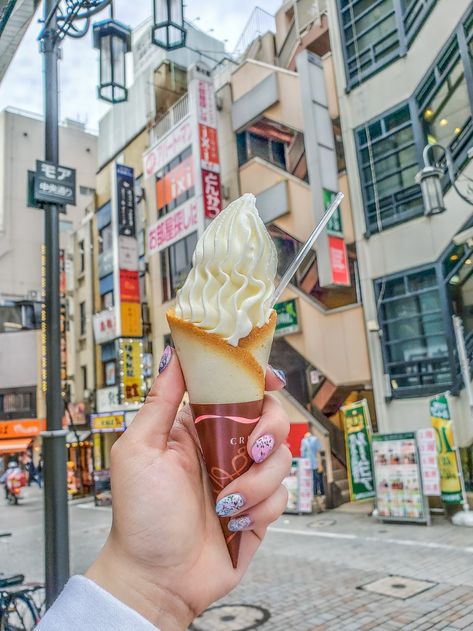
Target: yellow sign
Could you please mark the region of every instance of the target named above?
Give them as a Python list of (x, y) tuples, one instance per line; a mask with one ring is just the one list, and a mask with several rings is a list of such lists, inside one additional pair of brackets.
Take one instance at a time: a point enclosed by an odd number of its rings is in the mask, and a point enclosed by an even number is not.
[(122, 302), (120, 306), (121, 312), (121, 335), (124, 337), (142, 337), (141, 303), (132, 303)]
[(444, 395), (439, 395), (430, 401), (431, 422), (436, 434), (439, 470), (440, 476), (441, 496), (444, 503), (451, 504), (459, 504), (463, 501), (460, 477), (454, 440), (452, 422), (450, 415), (447, 399)]
[(118, 414), (116, 415), (92, 415), (91, 420), (91, 428), (93, 432), (102, 431), (115, 431), (124, 429), (124, 414)]
[(126, 403), (141, 402), (143, 398), (142, 356), (142, 341), (131, 339), (120, 339), (119, 344), (120, 366), (120, 379), (121, 401)]

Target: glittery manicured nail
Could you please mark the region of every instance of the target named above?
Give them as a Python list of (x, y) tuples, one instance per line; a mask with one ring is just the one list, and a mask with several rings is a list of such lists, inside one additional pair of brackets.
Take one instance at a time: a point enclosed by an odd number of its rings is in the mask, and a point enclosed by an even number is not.
[(285, 373), (283, 370), (275, 368), (271, 366), (270, 367), (272, 371), (279, 380), (286, 386), (287, 382)]
[(226, 517), (232, 515), (240, 510), (244, 506), (245, 502), (243, 496), (238, 493), (234, 493), (226, 496), (220, 499), (217, 503), (215, 509), (218, 516), (222, 517)]
[(228, 529), (232, 532), (236, 532), (244, 530), (250, 527), (253, 523), (252, 519), (248, 515), (244, 515), (239, 517), (233, 518), (228, 522)]
[(253, 445), (251, 449), (251, 455), (254, 462), (259, 463), (263, 462), (269, 455), (272, 451), (274, 447), (275, 441), (274, 436), (270, 434), (265, 434), (256, 440)]
[(166, 369), (170, 362), (172, 357), (172, 349), (170, 346), (166, 346), (166, 347), (160, 360), (158, 371), (159, 375), (160, 374)]

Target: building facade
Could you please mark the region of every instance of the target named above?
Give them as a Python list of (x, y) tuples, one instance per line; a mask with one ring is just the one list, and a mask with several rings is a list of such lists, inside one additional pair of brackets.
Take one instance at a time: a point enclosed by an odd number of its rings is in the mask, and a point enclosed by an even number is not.
[(471, 241), (456, 236), (473, 224), (472, 206), (458, 196), (446, 176), (443, 180), (446, 212), (426, 217), (420, 189), (415, 177), (423, 166), (422, 152), (427, 144), (439, 144), (448, 149), (452, 157), (458, 187), (468, 195), (468, 183), (464, 178), (473, 176), (473, 165), (467, 151), (473, 146), (473, 12), (470, 1), (427, 0), (407, 3), (400, 0), (367, 3), (362, 0), (339, 0), (328, 4), (330, 30), (349, 186), (352, 203), (360, 278), (379, 429), (385, 432), (411, 430), (429, 425), (429, 398), (438, 393), (449, 391), (459, 444), (465, 448), (473, 443), (473, 423), (467, 395), (461, 378), (452, 320), (453, 315), (461, 316), (470, 362), (473, 354), (472, 302), (473, 264)]
[[(0, 113), (0, 465), (4, 465), (11, 455), (20, 453), (33, 443), (35, 459), (39, 457), (40, 445), (37, 436), (45, 427), (45, 376), (41, 359), (45, 344), (41, 334), (41, 311), (44, 264), (44, 211), (34, 204), (28, 172), (36, 169), (36, 160), (43, 158), (44, 126), (41, 118), (15, 110), (7, 109)], [(77, 206), (68, 206), (60, 221), (62, 317), (62, 345), (61, 349), (63, 394), (66, 403), (72, 390), (76, 402), (83, 401), (83, 388), (77, 384), (75, 371), (67, 371), (67, 332), (69, 317), (65, 283), (66, 252), (67, 244), (74, 230), (79, 227), (86, 213), (86, 208), (93, 198), (95, 187), (96, 157), (96, 136), (87, 132), (83, 125), (74, 121), (67, 121), (59, 128), (61, 163), (77, 170)], [(84, 313), (91, 323), (92, 305), (88, 299)], [(80, 419), (85, 423), (85, 415), (81, 414)]]

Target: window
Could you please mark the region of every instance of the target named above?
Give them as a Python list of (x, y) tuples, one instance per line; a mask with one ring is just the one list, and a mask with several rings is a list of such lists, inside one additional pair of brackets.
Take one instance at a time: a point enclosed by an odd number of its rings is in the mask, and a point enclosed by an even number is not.
[(161, 270), (163, 282), (163, 303), (175, 297), (177, 291), (183, 284), (191, 268), (192, 262), (192, 257), (197, 241), (197, 232), (196, 232), (172, 245), (160, 253), (161, 261)]
[(3, 418), (4, 420), (28, 417), (30, 418), (36, 416), (36, 395), (33, 390), (23, 389), (18, 389), (15, 391), (6, 391), (0, 392), (0, 418)]
[(82, 386), (84, 392), (87, 388), (88, 383), (87, 380), (87, 367), (85, 366), (81, 366), (81, 370)]
[(447, 252), (442, 261), (442, 270), (446, 285), (446, 290), (452, 313), (460, 317), (462, 321), (464, 329), (464, 334), (470, 365), (473, 354), (473, 248), (463, 244), (459, 246), (454, 246)]
[(413, 127), (408, 103), (364, 125), (356, 130), (359, 167), (365, 205), (366, 220), (368, 232), (374, 232), (422, 214), (423, 210), (420, 187), (415, 182), (415, 176), (419, 169)]
[(339, 0), (340, 25), (344, 47), (345, 62), (348, 86), (352, 87), (359, 84), (371, 75), (406, 52), (408, 46), (413, 40), (429, 13), (435, 4), (436, 0)]
[[(348, 305), (357, 303), (357, 295), (356, 290), (357, 280), (355, 276), (356, 254), (353, 246), (348, 245), (347, 249), (351, 286), (347, 287), (333, 287), (329, 288), (321, 287), (318, 276), (317, 257), (315, 252), (311, 251), (307, 256), (293, 278), (292, 283), (327, 309), (333, 309)], [(269, 224), (268, 230), (275, 244), (278, 254), (278, 274), (282, 276), (301, 248), (303, 244), (273, 224)]]
[(85, 302), (81, 302), (79, 305), (80, 317), (80, 335), (82, 336), (86, 334), (86, 307)]
[(424, 134), (425, 142), (431, 144), (438, 143), (449, 148), (452, 153), (454, 160), (460, 159), (461, 153), (466, 152), (473, 133), (470, 101), (457, 36), (448, 44), (438, 59), (434, 67), (425, 78), (416, 93), (415, 97)]
[(80, 185), (79, 187), (79, 191), (81, 195), (87, 196), (91, 196), (95, 194), (95, 188), (93, 188), (85, 186)]
[(83, 272), (85, 269), (85, 251), (84, 240), (79, 241), (79, 250), (78, 248), (79, 256), (79, 273)]
[(377, 280), (375, 285), (379, 307), (379, 322), (383, 332), (382, 340), (385, 370), (389, 376), (393, 397), (400, 397), (438, 391), (443, 387), (451, 384), (451, 371), (443, 313), (435, 268), (427, 268), (403, 275)]

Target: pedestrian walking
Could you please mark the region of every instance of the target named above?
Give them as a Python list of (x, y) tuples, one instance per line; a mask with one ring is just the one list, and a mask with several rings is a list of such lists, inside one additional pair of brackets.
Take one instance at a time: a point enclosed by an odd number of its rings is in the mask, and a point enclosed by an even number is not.
[(325, 494), (323, 476), (324, 478), (324, 473), (322, 461), (322, 446), (319, 439), (308, 431), (301, 442), (300, 449), (301, 457), (304, 458), (309, 459), (313, 477), (313, 484), (314, 496), (324, 496)]

